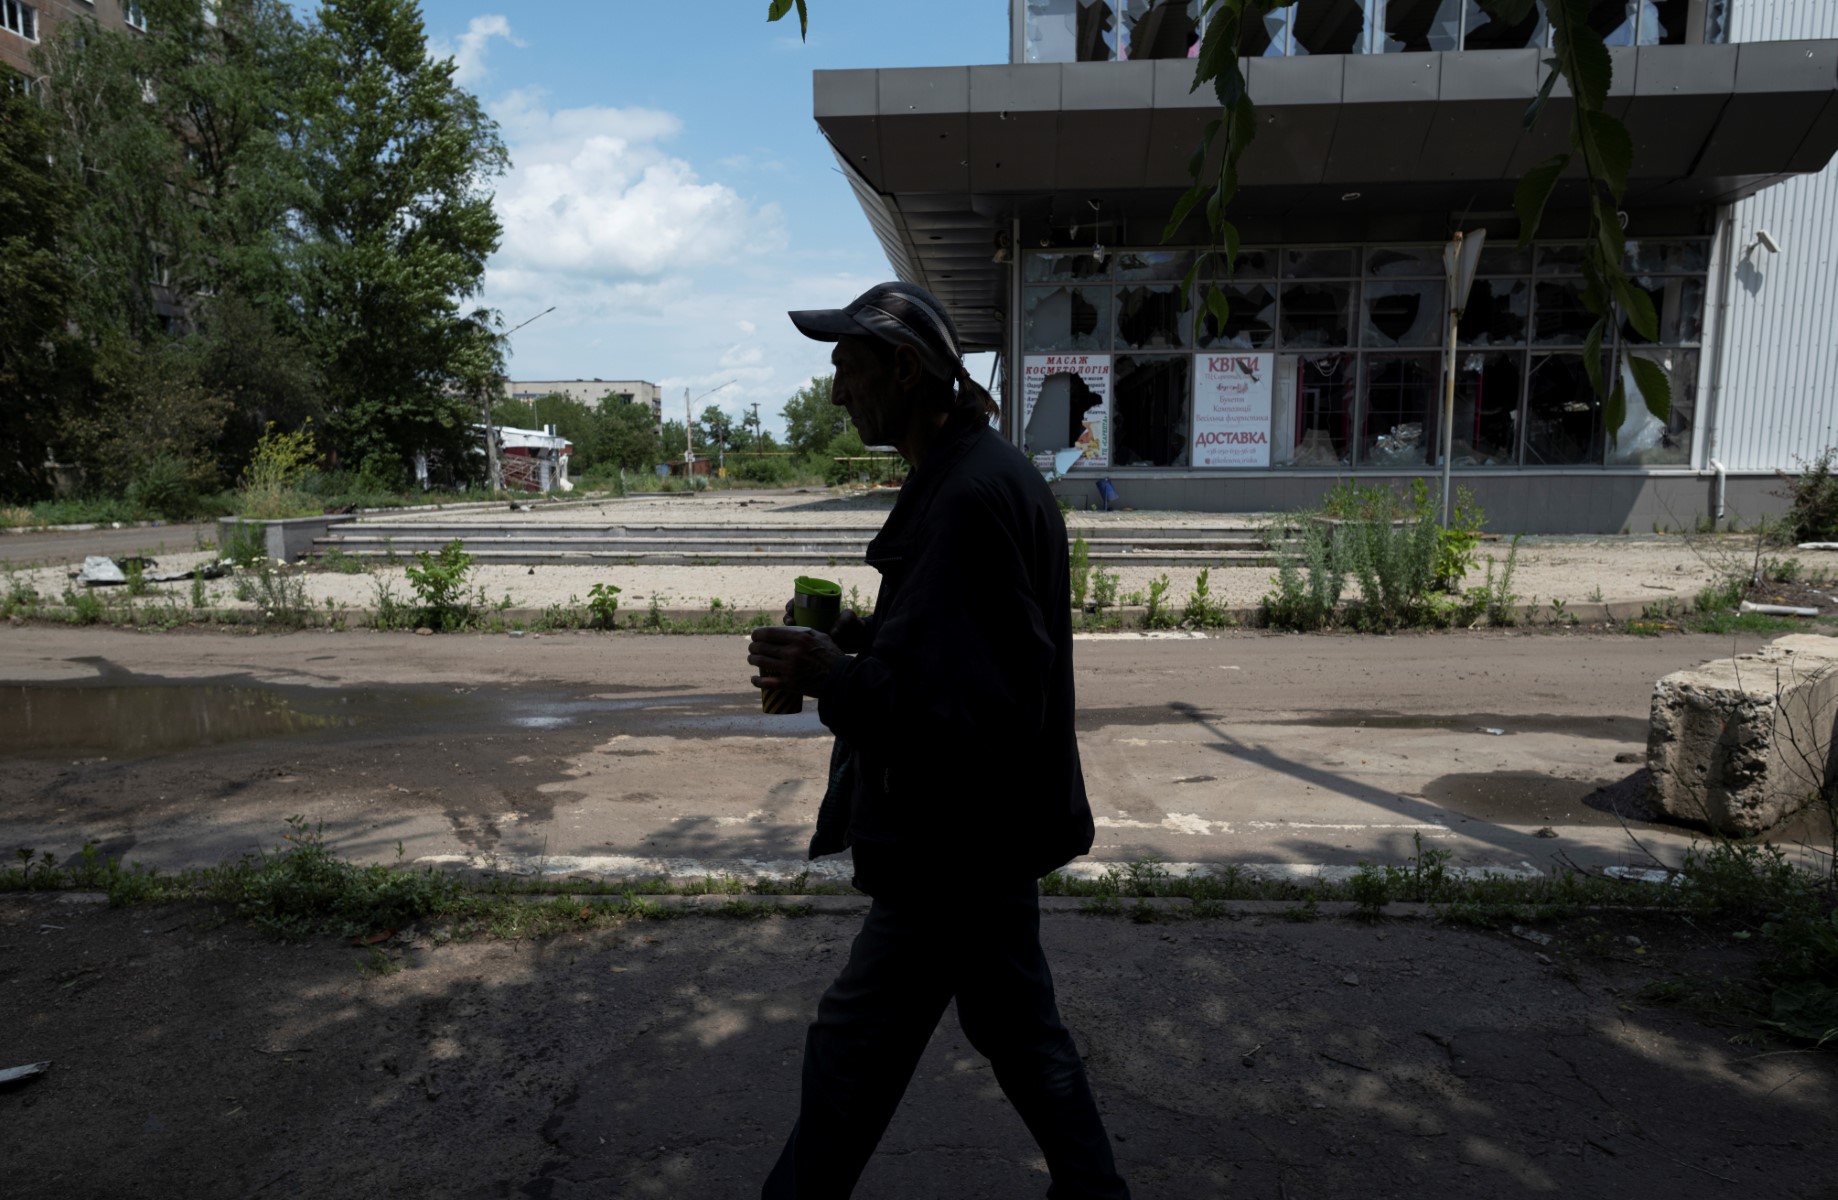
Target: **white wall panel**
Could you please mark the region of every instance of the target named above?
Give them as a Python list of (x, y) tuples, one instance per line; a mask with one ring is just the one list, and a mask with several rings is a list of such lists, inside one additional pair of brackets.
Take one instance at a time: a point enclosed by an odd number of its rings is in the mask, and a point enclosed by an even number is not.
[[(1733, 206), (1734, 259), (1722, 378), (1722, 407), (1715, 455), (1732, 471), (1780, 470), (1838, 443), (1838, 162), (1819, 173), (1773, 187)], [(1838, 38), (1838, 0), (1732, 0), (1733, 42)], [(1778, 255), (1759, 247), (1749, 251), (1757, 229), (1766, 229), (1782, 247)]]

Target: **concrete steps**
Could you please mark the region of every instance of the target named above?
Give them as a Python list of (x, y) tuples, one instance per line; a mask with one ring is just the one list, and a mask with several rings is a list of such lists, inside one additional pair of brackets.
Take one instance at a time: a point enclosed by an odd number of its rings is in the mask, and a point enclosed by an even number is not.
[[(862, 525), (650, 525), (571, 522), (566, 523), (371, 521), (336, 524), (313, 542), (313, 558), (335, 553), (362, 559), (384, 559), (435, 550), (457, 538), (480, 562), (513, 565), (561, 564), (820, 565), (861, 561), (876, 528)], [(1242, 524), (1203, 526), (1074, 527), (1072, 535), (1086, 537), (1093, 563), (1116, 566), (1263, 565), (1271, 560), (1260, 531)]]

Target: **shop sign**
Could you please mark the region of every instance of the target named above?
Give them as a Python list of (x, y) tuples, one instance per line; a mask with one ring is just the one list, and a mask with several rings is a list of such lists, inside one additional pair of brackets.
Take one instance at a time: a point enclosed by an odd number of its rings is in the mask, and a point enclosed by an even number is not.
[(1195, 355), (1192, 462), (1193, 467), (1269, 467), (1271, 460), (1272, 408), (1275, 355), (1265, 354)]
[[(1024, 357), (1024, 430), (1031, 423), (1037, 404), (1047, 389), (1048, 382), (1056, 376), (1070, 376), (1054, 387), (1050, 395), (1054, 403), (1088, 405), (1080, 419), (1083, 428), (1074, 444), (1084, 452), (1072, 469), (1110, 466), (1109, 413), (1111, 382), (1111, 356), (1099, 354), (1050, 354)], [(1064, 446), (1035, 445), (1033, 439), (1026, 439), (1029, 453), (1046, 452), (1068, 448)], [(1064, 430), (1065, 426), (1055, 423), (1056, 428)]]

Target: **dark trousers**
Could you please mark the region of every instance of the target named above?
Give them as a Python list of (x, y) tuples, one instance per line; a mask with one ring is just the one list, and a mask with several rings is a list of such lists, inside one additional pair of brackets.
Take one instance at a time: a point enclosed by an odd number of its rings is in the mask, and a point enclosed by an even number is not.
[(799, 1118), (762, 1192), (764, 1200), (842, 1200), (849, 1196), (890, 1120), (946, 1005), (955, 997), (961, 1026), (972, 1045), (989, 1060), (1001, 1087), (1041, 1148), (1051, 1173), (1050, 1200), (1127, 1200), (1129, 1192), (1118, 1172), (1076, 1048), (1057, 1011), (1050, 972), (1040, 945), (1038, 899), (1031, 895), (980, 898), (967, 907), (951, 908), (934, 899), (891, 901), (875, 898), (843, 971), (822, 997), (806, 1042)]

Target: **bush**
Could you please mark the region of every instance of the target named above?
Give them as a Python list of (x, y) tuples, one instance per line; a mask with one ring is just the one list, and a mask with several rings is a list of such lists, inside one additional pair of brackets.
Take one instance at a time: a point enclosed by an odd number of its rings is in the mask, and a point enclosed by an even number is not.
[(619, 601), (618, 596), (622, 589), (616, 586), (604, 583), (596, 583), (590, 588), (587, 607), (595, 627), (606, 630), (615, 629)]
[(1210, 590), (1210, 567), (1201, 570), (1196, 578), (1195, 585), (1182, 610), (1181, 623), (1192, 628), (1203, 629), (1225, 627), (1231, 620), (1224, 606), (1212, 597)]
[[(1456, 591), (1470, 569), (1476, 564), (1484, 513), (1467, 487), (1457, 489), (1451, 512), (1449, 525), (1439, 530), (1435, 570), (1435, 585), (1452, 592)], [(1421, 501), (1427, 501), (1427, 486), (1419, 479), (1415, 485)]]
[(238, 506), (240, 515), (266, 519), (276, 519), (307, 515), (319, 511), (321, 506), (304, 494), (302, 489), (317, 456), (309, 419), (299, 430), (280, 433), (270, 421), (255, 447), (239, 487)]
[(1168, 607), (1166, 595), (1171, 583), (1165, 573), (1150, 582), (1147, 596), (1145, 626), (1150, 629), (1172, 628), (1176, 622)]
[(1264, 596), (1262, 603), (1264, 624), (1274, 628), (1302, 631), (1318, 630), (1330, 623), (1337, 612), (1347, 573), (1335, 527), (1313, 519), (1313, 514), (1304, 513), (1297, 535), (1297, 543), (1279, 549), (1277, 574), (1273, 579), (1274, 590)]
[(1838, 540), (1838, 471), (1834, 471), (1834, 460), (1838, 458), (1838, 449), (1826, 448), (1815, 460), (1802, 460), (1799, 475), (1781, 474), (1786, 489), (1781, 493), (1789, 502), (1788, 524), (1794, 542)]
[(427, 626), (439, 631), (451, 631), (463, 628), (471, 616), (472, 600), (467, 590), (467, 580), (474, 558), (464, 550), (463, 541), (457, 538), (442, 546), (438, 553), (417, 552), (415, 565), (408, 567), (405, 572), (412, 588), (422, 605), (417, 618)]
[(191, 463), (170, 455), (161, 455), (142, 468), (127, 490), (126, 499), (136, 509), (167, 520), (182, 520), (196, 515), (199, 507), (197, 472)]
[(248, 857), (232, 868), (220, 870), (208, 891), (258, 927), (281, 937), (300, 938), (316, 934), (351, 936), (400, 927), (456, 903), (463, 893), (457, 880), (430, 870), (416, 872), (382, 865), (360, 866), (335, 858), (324, 844), (319, 828), (308, 828), (303, 817), (289, 817), (284, 848)]
[(1086, 606), (1091, 574), (1089, 546), (1083, 536), (1075, 538), (1070, 551), (1071, 601), (1075, 611), (1083, 612)]

